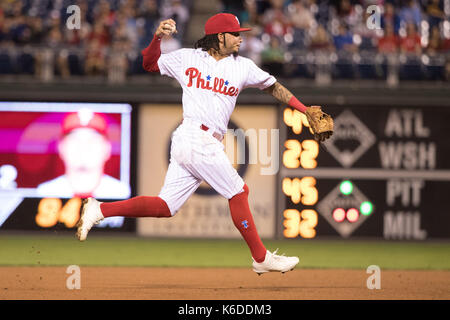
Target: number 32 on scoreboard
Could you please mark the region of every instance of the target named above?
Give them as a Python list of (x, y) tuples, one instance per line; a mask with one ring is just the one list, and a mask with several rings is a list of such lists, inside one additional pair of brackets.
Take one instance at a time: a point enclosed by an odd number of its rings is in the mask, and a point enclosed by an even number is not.
[(286, 229), (282, 232), (286, 238), (294, 238), (299, 235), (304, 238), (314, 238), (316, 235), (316, 230), (314, 229), (316, 226), (318, 221), (317, 212), (312, 209), (305, 209), (300, 212), (296, 209), (286, 209), (283, 214), (285, 219), (283, 224)]

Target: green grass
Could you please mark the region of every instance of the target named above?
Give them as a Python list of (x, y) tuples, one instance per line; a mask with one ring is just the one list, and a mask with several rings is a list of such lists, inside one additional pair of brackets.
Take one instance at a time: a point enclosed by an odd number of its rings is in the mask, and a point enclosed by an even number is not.
[[(249, 267), (251, 263), (249, 251), (243, 240), (159, 239), (143, 238), (126, 236), (120, 237), (91, 235), (86, 242), (79, 243), (73, 235), (20, 236), (2, 234), (0, 238), (0, 266), (65, 266), (73, 264), (87, 266), (105, 266), (192, 267)], [(450, 243), (369, 241), (341, 240), (330, 241), (322, 240), (284, 240), (272, 241), (264, 240), (267, 249), (272, 250), (279, 248), (279, 253), (300, 256), (300, 268), (348, 268), (355, 269), (366, 268), (370, 265), (377, 265), (383, 269), (421, 269), (450, 270)]]

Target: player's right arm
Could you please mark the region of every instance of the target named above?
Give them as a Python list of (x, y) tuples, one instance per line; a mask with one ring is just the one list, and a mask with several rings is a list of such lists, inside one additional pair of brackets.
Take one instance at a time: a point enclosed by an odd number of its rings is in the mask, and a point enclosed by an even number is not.
[(143, 59), (143, 67), (146, 71), (151, 72), (158, 72), (159, 70), (158, 64), (158, 60), (161, 55), (161, 51), (160, 46), (162, 37), (165, 35), (170, 35), (177, 32), (176, 29), (176, 25), (175, 21), (171, 19), (167, 19), (160, 22), (160, 23), (149, 46), (142, 51)]

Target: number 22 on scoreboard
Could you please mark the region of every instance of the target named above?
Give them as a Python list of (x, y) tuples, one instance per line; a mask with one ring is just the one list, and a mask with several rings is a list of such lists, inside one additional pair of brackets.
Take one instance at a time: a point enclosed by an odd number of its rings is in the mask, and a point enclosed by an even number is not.
[(288, 168), (297, 168), (300, 166), (306, 169), (312, 169), (317, 167), (317, 163), (316, 159), (318, 155), (319, 151), (319, 147), (317, 142), (313, 140), (305, 140), (301, 142), (297, 140), (292, 139), (285, 141), (285, 145), (286, 149), (283, 154), (283, 164)]

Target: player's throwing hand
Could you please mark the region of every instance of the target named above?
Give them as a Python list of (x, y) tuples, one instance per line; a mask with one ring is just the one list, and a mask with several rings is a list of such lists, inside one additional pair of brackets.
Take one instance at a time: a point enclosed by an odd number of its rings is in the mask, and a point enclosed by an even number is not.
[(176, 26), (176, 22), (172, 19), (169, 19), (161, 21), (155, 33), (157, 37), (161, 37), (165, 35), (168, 36), (173, 35), (171, 34), (177, 33)]

